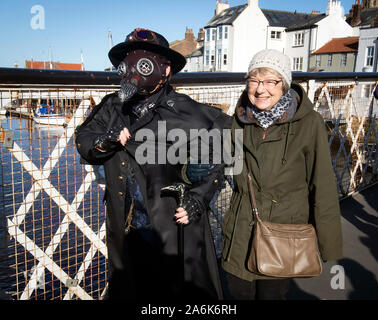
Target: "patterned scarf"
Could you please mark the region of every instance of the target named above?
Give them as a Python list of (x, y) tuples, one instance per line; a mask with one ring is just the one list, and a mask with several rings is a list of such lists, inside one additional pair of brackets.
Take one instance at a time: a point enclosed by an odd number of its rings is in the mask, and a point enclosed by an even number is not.
[(270, 126), (275, 122), (281, 119), (284, 114), (288, 109), (294, 97), (288, 92), (280, 98), (280, 100), (268, 111), (261, 110), (256, 107), (250, 103), (246, 108), (252, 110), (253, 115), (261, 126), (266, 129)]

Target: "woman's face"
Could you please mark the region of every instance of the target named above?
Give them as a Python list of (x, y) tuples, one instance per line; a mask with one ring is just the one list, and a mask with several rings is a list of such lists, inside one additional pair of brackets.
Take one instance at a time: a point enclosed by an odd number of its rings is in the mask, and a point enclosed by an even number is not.
[(267, 70), (262, 73), (260, 72), (254, 73), (253, 70), (247, 80), (248, 90), (248, 96), (251, 103), (255, 105), (258, 109), (267, 111), (271, 109), (279, 100), (283, 94), (283, 85), (282, 80), (274, 73)]

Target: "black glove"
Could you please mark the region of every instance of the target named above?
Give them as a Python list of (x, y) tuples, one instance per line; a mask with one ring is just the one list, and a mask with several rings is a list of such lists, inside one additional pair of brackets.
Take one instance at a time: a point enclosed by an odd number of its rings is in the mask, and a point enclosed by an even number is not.
[(120, 132), (126, 127), (122, 125), (120, 125), (109, 128), (105, 134), (100, 136), (95, 140), (94, 144), (95, 148), (102, 152), (108, 151), (109, 150), (114, 147), (119, 143), (118, 139), (120, 135)]
[(199, 218), (205, 210), (203, 206), (200, 201), (196, 199), (193, 193), (189, 192), (185, 192), (181, 203), (181, 207), (186, 210), (186, 211), (188, 215), (189, 224)]

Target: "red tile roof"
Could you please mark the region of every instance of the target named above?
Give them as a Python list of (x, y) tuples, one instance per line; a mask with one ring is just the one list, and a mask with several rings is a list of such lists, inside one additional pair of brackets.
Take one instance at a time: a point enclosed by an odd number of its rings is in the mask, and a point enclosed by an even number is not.
[(313, 53), (315, 54), (333, 53), (344, 52), (356, 52), (358, 51), (358, 47), (359, 37), (346, 37), (344, 38), (334, 38), (330, 40), (330, 41), (320, 48)]
[[(59, 70), (82, 70), (82, 65), (80, 64), (66, 63), (55, 62), (51, 62), (52, 66), (52, 69)], [(25, 68), (32, 69), (50, 69), (50, 62), (48, 61), (32, 61), (26, 60), (25, 63)]]

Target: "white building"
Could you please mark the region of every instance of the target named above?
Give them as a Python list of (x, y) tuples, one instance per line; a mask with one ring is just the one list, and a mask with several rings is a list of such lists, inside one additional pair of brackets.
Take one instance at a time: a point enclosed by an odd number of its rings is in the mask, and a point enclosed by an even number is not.
[(378, 27), (367, 27), (360, 29), (359, 48), (359, 53), (357, 57), (355, 72), (377, 72), (377, 65), (378, 43)]
[(330, 0), (325, 14), (314, 12), (310, 14), (275, 10), (261, 9), (257, 0), (248, 0), (247, 4), (229, 8), (228, 2), (222, 3), (222, 0), (217, 0), (215, 14), (205, 27), (205, 37), (203, 53), (203, 71), (216, 71), (245, 72), (251, 59), (255, 53), (263, 49), (276, 49), (285, 53), (292, 58), (293, 70), (298, 71), (308, 71), (310, 53), (319, 48), (333, 38), (337, 37), (358, 36), (358, 30), (354, 30), (345, 20), (343, 8), (340, 1)]
[(357, 0), (355, 5), (353, 5), (347, 21), (356, 29), (359, 31), (359, 36), (358, 54), (356, 64), (355, 72), (377, 72), (378, 39), (378, 1), (364, 1), (364, 7)]
[(223, 71), (242, 72), (246, 70), (249, 62), (254, 53), (261, 49), (265, 48), (268, 22), (264, 15), (258, 6), (258, 0), (249, 0), (247, 4), (229, 8), (228, 2), (222, 4), (221, 0), (217, 0), (215, 15), (204, 28), (205, 30), (204, 53), (204, 71)]
[(321, 47), (333, 38), (340, 38), (345, 37), (358, 36), (358, 32), (351, 27), (345, 20), (344, 11), (340, 1), (329, 0), (327, 9), (325, 14), (312, 15), (303, 25), (297, 24), (286, 29), (287, 36), (286, 49), (285, 53), (292, 58), (292, 63), (293, 71), (309, 71), (310, 61), (310, 54)]
[(182, 71), (185, 72), (200, 72), (204, 70), (203, 67), (203, 47), (200, 47), (191, 53), (185, 56), (187, 61), (186, 65), (185, 66)]

